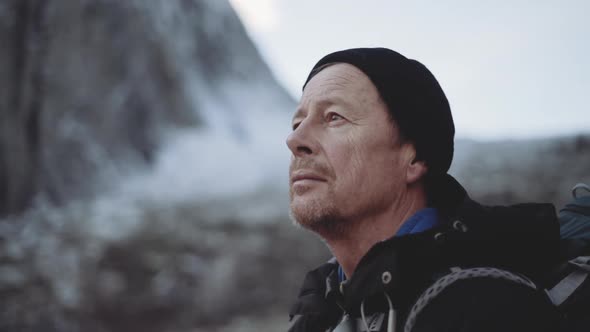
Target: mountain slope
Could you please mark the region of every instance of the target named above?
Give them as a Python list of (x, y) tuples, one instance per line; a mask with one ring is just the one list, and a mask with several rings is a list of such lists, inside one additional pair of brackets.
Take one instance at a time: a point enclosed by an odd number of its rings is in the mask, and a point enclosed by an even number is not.
[(23, 212), (39, 194), (55, 203), (62, 203), (73, 198), (90, 197), (98, 190), (109, 187), (113, 179), (153, 160), (170, 128), (197, 127), (222, 132), (236, 141), (249, 140), (258, 130), (255, 120), (289, 110), (293, 104), (291, 97), (278, 84), (247, 35), (241, 23), (227, 1), (200, 0), (188, 1), (114, 1), (108, 0), (56, 1), (11, 0), (0, 3), (0, 39), (4, 41), (3, 51), (0, 55), (0, 136), (0, 214)]

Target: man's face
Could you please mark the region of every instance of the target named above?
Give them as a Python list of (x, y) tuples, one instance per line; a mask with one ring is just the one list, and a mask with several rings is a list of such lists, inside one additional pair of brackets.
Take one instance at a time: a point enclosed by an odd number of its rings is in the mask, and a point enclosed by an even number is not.
[(406, 188), (406, 160), (403, 156), (404, 146), (399, 141), (399, 133), (388, 113), (386, 106), (380, 98), (376, 88), (365, 74), (352, 65), (339, 63), (323, 69), (310, 80), (305, 89), (293, 120), (293, 131), (287, 139), (287, 144), (292, 153), (290, 172), (290, 195), (292, 216), (300, 225), (320, 233), (340, 228), (348, 222), (376, 216), (396, 207), (396, 203)]

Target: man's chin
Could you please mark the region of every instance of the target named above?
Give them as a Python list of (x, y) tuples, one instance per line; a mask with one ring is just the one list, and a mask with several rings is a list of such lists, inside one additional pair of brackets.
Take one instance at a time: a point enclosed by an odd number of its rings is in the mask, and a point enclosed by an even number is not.
[(291, 205), (290, 215), (294, 224), (311, 231), (323, 238), (331, 238), (341, 234), (344, 230), (346, 222), (344, 222), (335, 209), (333, 209), (331, 205), (327, 204), (322, 205), (316, 201), (312, 201), (306, 204), (302, 204), (296, 200), (292, 200)]
[(320, 200), (316, 199), (310, 195), (294, 195), (291, 197), (290, 208), (290, 214), (293, 222), (305, 228), (309, 228), (312, 225), (325, 218), (325, 215), (328, 213), (326, 204), (322, 204)]

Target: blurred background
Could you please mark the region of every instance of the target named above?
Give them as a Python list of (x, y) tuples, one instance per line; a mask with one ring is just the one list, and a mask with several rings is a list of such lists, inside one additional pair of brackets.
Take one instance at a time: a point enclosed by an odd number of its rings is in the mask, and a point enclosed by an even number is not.
[(590, 88), (589, 3), (584, 1), (513, 1), (488, 5), (464, 1), (406, 1), (166, 0), (1, 0), (0, 5), (0, 289), (0, 331), (275, 331), (287, 329), (289, 307), (306, 272), (330, 257), (320, 240), (292, 225), (288, 217), (287, 170), (290, 156), (284, 142), (302, 85), (312, 65), (328, 52), (351, 47), (382, 46), (395, 49), (426, 64), (439, 80), (451, 103), (457, 129), (456, 153), (451, 171), (477, 200), (490, 205), (532, 201), (552, 202), (559, 207), (569, 199), (571, 187), (578, 182), (590, 183), (590, 115), (587, 99)]

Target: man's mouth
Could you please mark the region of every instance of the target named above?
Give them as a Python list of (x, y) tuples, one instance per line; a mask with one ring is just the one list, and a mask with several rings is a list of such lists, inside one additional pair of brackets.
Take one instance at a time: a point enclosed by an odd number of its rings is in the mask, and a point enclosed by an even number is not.
[(326, 182), (326, 179), (321, 176), (316, 174), (316, 173), (309, 171), (297, 171), (292, 174), (291, 179), (291, 184), (294, 184), (300, 182), (306, 181), (311, 181)]

